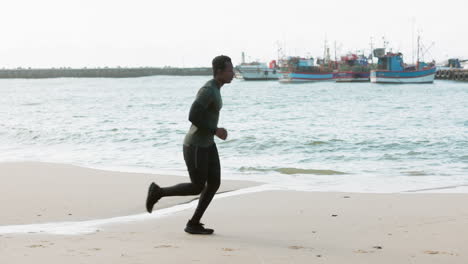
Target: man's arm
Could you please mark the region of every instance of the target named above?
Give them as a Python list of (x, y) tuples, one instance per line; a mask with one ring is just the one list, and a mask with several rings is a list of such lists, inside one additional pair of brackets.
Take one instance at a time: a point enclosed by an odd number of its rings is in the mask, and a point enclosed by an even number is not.
[(205, 106), (201, 103), (199, 101), (195, 100), (191, 107), (189, 115), (189, 121), (193, 124), (198, 128), (206, 130), (213, 134), (213, 135), (216, 134), (216, 127), (211, 127), (208, 123), (206, 118), (207, 114), (207, 106)]

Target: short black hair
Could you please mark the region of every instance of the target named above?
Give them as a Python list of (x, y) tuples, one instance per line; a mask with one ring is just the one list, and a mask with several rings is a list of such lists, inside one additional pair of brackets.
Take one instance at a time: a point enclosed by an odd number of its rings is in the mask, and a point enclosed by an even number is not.
[(231, 58), (227, 56), (223, 55), (221, 55), (216, 57), (212, 60), (212, 63), (213, 77), (215, 77), (218, 70), (225, 70), (227, 62), (232, 64)]

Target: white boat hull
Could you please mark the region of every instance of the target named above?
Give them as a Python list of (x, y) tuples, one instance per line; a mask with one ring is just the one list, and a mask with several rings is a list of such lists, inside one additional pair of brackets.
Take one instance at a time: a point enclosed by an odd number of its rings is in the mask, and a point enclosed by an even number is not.
[(241, 74), (244, 80), (278, 80), (279, 76), (280, 75), (276, 72), (271, 71), (253, 72), (247, 72), (243, 71), (239, 74)]
[(280, 76), (278, 70), (273, 68), (269, 68), (265, 65), (263, 64), (259, 64), (261, 65), (253, 65), (239, 66), (238, 70), (240, 75), (241, 75), (244, 80), (278, 80)]
[(421, 76), (423, 77), (405, 78), (385, 78), (373, 76), (371, 74), (370, 81), (373, 83), (430, 83), (434, 82), (435, 74), (430, 74), (432, 75)]

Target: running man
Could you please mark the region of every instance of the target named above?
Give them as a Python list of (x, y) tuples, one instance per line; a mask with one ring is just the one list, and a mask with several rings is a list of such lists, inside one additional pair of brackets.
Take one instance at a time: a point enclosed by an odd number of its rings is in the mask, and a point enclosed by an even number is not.
[(218, 128), (219, 113), (222, 107), (222, 100), (220, 90), (223, 85), (231, 82), (234, 76), (233, 66), (230, 58), (226, 56), (222, 55), (214, 58), (212, 62), (213, 76), (214, 78), (206, 83), (198, 92), (196, 98), (191, 107), (189, 115), (189, 120), (192, 124), (184, 139), (183, 148), (184, 159), (187, 167), (191, 182), (178, 184), (173, 186), (162, 188), (153, 182), (149, 187), (146, 203), (147, 212), (151, 213), (154, 205), (160, 198), (170, 196), (179, 196), (196, 195), (201, 194), (199, 200), (198, 205), (192, 217), (188, 222), (185, 228), (185, 232), (192, 234), (212, 234), (215, 230), (206, 228), (200, 221), (205, 211), (209, 205), (220, 185), (220, 163), (217, 149), (214, 139), (214, 135), (223, 140), (227, 138), (227, 130), (223, 128)]

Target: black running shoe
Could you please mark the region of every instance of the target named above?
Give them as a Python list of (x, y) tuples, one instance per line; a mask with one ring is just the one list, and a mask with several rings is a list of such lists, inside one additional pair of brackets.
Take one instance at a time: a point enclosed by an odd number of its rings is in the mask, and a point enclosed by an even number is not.
[(150, 184), (148, 191), (148, 195), (146, 201), (146, 208), (149, 213), (152, 213), (153, 207), (156, 202), (162, 197), (161, 189), (158, 185), (153, 182), (153, 183)]
[(213, 229), (205, 228), (203, 223), (194, 223), (190, 220), (189, 220), (184, 230), (186, 230), (184, 231), (191, 234), (195, 234), (208, 235), (213, 234), (214, 230)]

